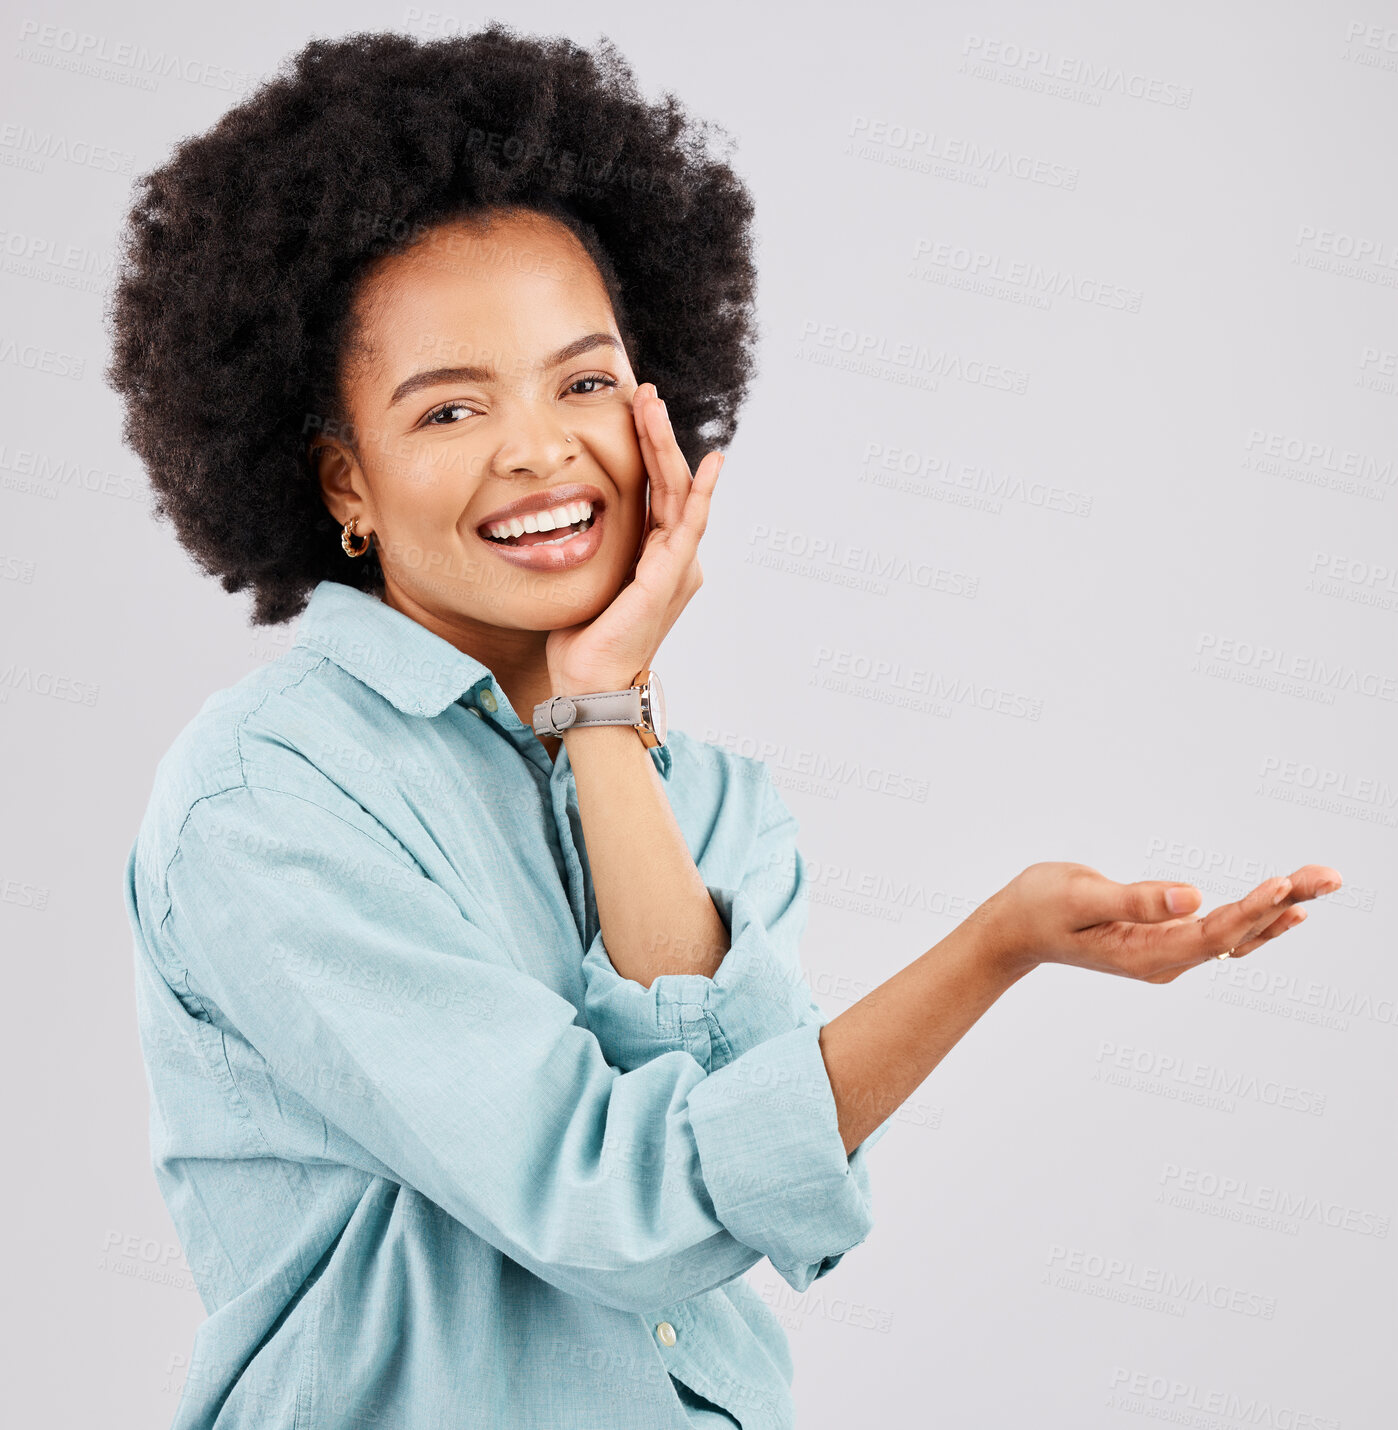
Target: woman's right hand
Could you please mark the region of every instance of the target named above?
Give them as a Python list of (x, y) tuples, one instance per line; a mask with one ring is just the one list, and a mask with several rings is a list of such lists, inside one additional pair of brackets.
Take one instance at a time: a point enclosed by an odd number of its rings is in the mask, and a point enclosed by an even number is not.
[[(1291, 875), (1266, 880), (1245, 897), (1197, 917), (1202, 897), (1193, 885), (1155, 879), (1120, 885), (1089, 866), (1068, 862), (1046, 862), (1033, 864), (976, 909), (970, 919), (979, 925), (994, 954), (1012, 972), (1023, 973), (1042, 963), (1062, 963), (1154, 983), (1166, 983), (1229, 949), (1239, 958), (1303, 921), (1307, 911), (1294, 906), (1340, 887), (1341, 875), (1330, 866), (1307, 864)], [(1167, 891), (1183, 891), (1176, 909), (1166, 903)]]

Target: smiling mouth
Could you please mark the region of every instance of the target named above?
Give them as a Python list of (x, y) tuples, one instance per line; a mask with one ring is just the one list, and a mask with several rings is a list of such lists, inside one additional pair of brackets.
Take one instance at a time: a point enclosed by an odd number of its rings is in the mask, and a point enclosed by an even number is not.
[(588, 530), (595, 522), (598, 513), (595, 509), (584, 518), (566, 527), (534, 532), (525, 531), (517, 535), (494, 536), (482, 531), (483, 538), (496, 544), (516, 547), (559, 544), (570, 540)]
[(571, 499), (556, 499), (546, 506), (536, 504), (533, 509), (499, 519), (490, 519), (479, 524), (476, 530), (481, 539), (497, 545), (517, 548), (566, 544), (590, 530), (600, 517), (604, 504), (598, 493)]

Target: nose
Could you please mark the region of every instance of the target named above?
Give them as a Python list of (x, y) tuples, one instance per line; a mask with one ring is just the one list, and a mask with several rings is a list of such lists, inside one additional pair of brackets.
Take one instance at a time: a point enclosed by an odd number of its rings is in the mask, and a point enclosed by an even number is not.
[(502, 476), (530, 476), (548, 478), (563, 467), (579, 450), (579, 445), (568, 431), (561, 415), (551, 402), (526, 402), (516, 406), (507, 419), (507, 431), (495, 453), (492, 464), (496, 474)]

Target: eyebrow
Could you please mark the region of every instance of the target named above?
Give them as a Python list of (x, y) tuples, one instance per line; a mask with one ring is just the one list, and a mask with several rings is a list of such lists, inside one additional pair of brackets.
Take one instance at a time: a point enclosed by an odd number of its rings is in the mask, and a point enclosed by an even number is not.
[[(471, 366), (438, 367), (419, 372), (404, 380), (394, 391), (389, 401), (390, 407), (421, 388), (452, 382), (490, 383), (498, 379), (495, 370), (489, 366)], [(575, 339), (541, 362), (539, 371), (546, 371), (598, 347), (607, 346), (621, 353), (623, 345), (610, 333), (596, 332)]]

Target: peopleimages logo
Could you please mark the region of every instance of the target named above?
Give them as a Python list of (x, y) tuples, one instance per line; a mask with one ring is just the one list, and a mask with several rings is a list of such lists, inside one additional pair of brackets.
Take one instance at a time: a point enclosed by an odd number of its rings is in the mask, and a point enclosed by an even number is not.
[[(1105, 93), (1182, 109), (1190, 107), (1194, 88), (1135, 72), (1114, 64), (1101, 64), (1068, 55), (1059, 55), (1033, 45), (1023, 45), (977, 34), (965, 36), (959, 70), (978, 78), (990, 78), (1033, 90), (1085, 100), (1099, 106)], [(1067, 92), (1074, 87), (1077, 95)]]
[(892, 583), (973, 599), (978, 593), (979, 576), (916, 557), (846, 542), (839, 537), (819, 532), (811, 533), (758, 523), (752, 528), (745, 562), (839, 584), (859, 586), (884, 596)]
[(811, 777), (836, 789), (853, 786), (870, 793), (885, 794), (925, 804), (930, 791), (929, 780), (915, 778), (885, 764), (865, 762), (814, 750), (794, 748), (784, 743), (710, 728), (702, 734), (702, 741), (766, 763), (776, 777), (788, 773)]
[(1310, 224), (1301, 224), (1298, 229), (1294, 247), (1319, 256), (1345, 260), (1360, 265), (1367, 265), (1398, 270), (1398, 242), (1374, 234), (1360, 235), (1329, 228), (1320, 228)]
[(1267, 1427), (1271, 1430), (1341, 1430), (1341, 1421), (1287, 1403), (1268, 1399), (1266, 1394), (1211, 1387), (1168, 1375), (1117, 1366), (1109, 1373), (1109, 1407), (1174, 1424), (1222, 1430), (1220, 1416), (1239, 1425)]
[(1048, 306), (1053, 297), (1066, 295), (1081, 302), (1136, 314), (1141, 310), (1142, 292), (1055, 266), (1050, 267), (1031, 260), (1007, 258), (1000, 254), (924, 236), (916, 238), (910, 277), (934, 277), (938, 269), (987, 285), (985, 291), (993, 292), (995, 283), (1023, 291), (1042, 306)]
[(934, 350), (922, 343), (909, 340), (891, 341), (884, 335), (809, 319), (803, 322), (796, 357), (937, 392), (943, 378), (1021, 395), (1027, 392), (1029, 372), (940, 349)]
[(928, 695), (938, 702), (1037, 721), (1042, 713), (1042, 699), (979, 681), (892, 659), (818, 645), (812, 661), (822, 679), (817, 682), (825, 688), (842, 690), (874, 699), (880, 694), (903, 696)]
[(21, 21), (19, 59), (98, 78), (106, 78), (153, 92), (161, 78), (170, 78), (238, 95), (248, 92), (260, 82), (260, 76), (214, 64), (178, 51), (152, 50), (145, 45), (63, 25), (41, 24), (32, 18)]
[(1093, 1080), (1135, 1087), (1143, 1091), (1168, 1092), (1185, 1100), (1238, 1099), (1319, 1116), (1325, 1114), (1326, 1096), (1320, 1092), (1224, 1066), (1192, 1060), (1147, 1048), (1123, 1047), (1104, 1039), (1099, 1045)]
[(1388, 701), (1398, 701), (1398, 672), (1354, 667), (1346, 662), (1277, 647), (1266, 641), (1251, 641), (1204, 631), (1197, 639), (1194, 670), (1209, 674), (1238, 672), (1242, 677), (1257, 676), (1255, 682), (1290, 693), (1307, 688), (1313, 697), (1332, 704), (1337, 691)]
[(863, 158), (881, 149), (902, 157), (904, 166), (937, 173), (936, 165), (943, 164), (966, 170), (969, 176), (983, 179), (988, 175), (1007, 175), (1018, 180), (1069, 190), (1077, 188), (1079, 170), (1066, 164), (939, 131), (863, 115), (853, 115), (848, 132), (851, 142), (844, 151)]
[(1049, 1248), (1045, 1281), (1061, 1289), (1080, 1290), (1179, 1316), (1190, 1303), (1199, 1303), (1221, 1310), (1271, 1321), (1275, 1315), (1276, 1298), (1193, 1274), (1180, 1274), (1170, 1269), (1056, 1243)]
[(1392, 1217), (1298, 1191), (1166, 1161), (1160, 1174), (1161, 1194), (1157, 1199), (1189, 1209), (1208, 1209), (1233, 1220), (1246, 1220), (1249, 1213), (1260, 1213), (1287, 1222), (1310, 1223), (1378, 1239), (1387, 1239)]
[(1284, 461), (1340, 476), (1359, 478), (1372, 483), (1392, 486), (1398, 478), (1398, 470), (1391, 455), (1381, 455), (1340, 447), (1333, 443), (1286, 433), (1265, 431), (1259, 428), (1251, 428), (1243, 447), (1252, 464), (1261, 467), (1261, 460)]

